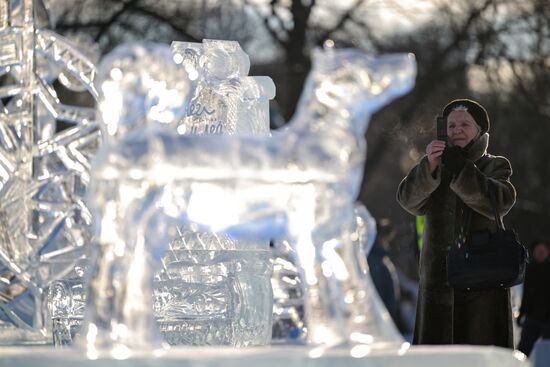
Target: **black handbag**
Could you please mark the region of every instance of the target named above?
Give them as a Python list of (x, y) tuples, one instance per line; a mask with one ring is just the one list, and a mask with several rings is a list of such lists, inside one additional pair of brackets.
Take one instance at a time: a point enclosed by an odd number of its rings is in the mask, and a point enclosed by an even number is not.
[(447, 276), (449, 285), (454, 289), (475, 290), (483, 290), (501, 288), (508, 288), (523, 282), (528, 261), (528, 253), (526, 249), (519, 241), (515, 231), (511, 229), (504, 229), (499, 218), (494, 191), (491, 183), (488, 179), (487, 186), (496, 224), (496, 232), (484, 231), (478, 231), (470, 233), (463, 244), (454, 243), (450, 248), (447, 258)]

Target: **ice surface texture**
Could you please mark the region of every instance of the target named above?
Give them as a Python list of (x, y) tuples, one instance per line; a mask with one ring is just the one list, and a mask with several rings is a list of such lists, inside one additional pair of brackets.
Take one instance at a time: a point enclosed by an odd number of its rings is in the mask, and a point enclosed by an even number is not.
[[(268, 77), (247, 77), (248, 64), (240, 68), (242, 73), (222, 74), (209, 69), (222, 55), (228, 71), (232, 63), (249, 60), (236, 41), (204, 40), (204, 44), (175, 42), (172, 46), (173, 62), (164, 48), (158, 48), (151, 45), (135, 49), (133, 54), (126, 54), (116, 62), (121, 65), (112, 69), (108, 77), (113, 81), (102, 84), (102, 90), (105, 95), (101, 109), (115, 109), (103, 117), (105, 135), (110, 142), (134, 128), (149, 123), (161, 123), (171, 127), (174, 133), (204, 134), (202, 127), (212, 126), (219, 130), (214, 134), (269, 134), (268, 101), (274, 94), (274, 85)], [(172, 345), (219, 345), (242, 346), (269, 344), (271, 337), (271, 324), (272, 294), (270, 280), (271, 267), (269, 241), (247, 241), (234, 239), (223, 233), (191, 230), (182, 226), (161, 258), (160, 265), (154, 276), (153, 306), (155, 319), (165, 340)], [(166, 89), (152, 87), (152, 79), (142, 86), (137, 99), (131, 101), (132, 94), (122, 95), (116, 85), (121, 83), (126, 90), (141, 76), (148, 78), (144, 73), (159, 75), (173, 66), (174, 61), (184, 65), (188, 74), (194, 76), (196, 86), (192, 91), (193, 100), (201, 99), (201, 114), (197, 114), (198, 104), (192, 104), (182, 112), (185, 104), (173, 105), (177, 114), (185, 112), (185, 118), (175, 127), (172, 117), (174, 113), (156, 106)], [(54, 344), (59, 345), (71, 344), (80, 327), (84, 309), (81, 305), (87, 295), (81, 292), (83, 277), (75, 277), (54, 283), (50, 290), (49, 305), (53, 319)], [(250, 94), (246, 84), (259, 79), (270, 89), (271, 94)], [(191, 51), (197, 51), (202, 66), (189, 63), (189, 58), (182, 58)], [(247, 115), (246, 124), (235, 123), (234, 116)], [(141, 69), (131, 67), (133, 58), (140, 58)], [(123, 114), (120, 105), (132, 106)], [(221, 87), (224, 83), (233, 86), (230, 91)], [(170, 89), (178, 89), (178, 85), (168, 85)], [(196, 125), (206, 121), (199, 131)], [(148, 115), (143, 118), (137, 117), (141, 113)]]
[[(0, 116), (0, 342), (5, 343), (49, 341), (44, 320), (43, 293), (48, 283), (71, 271), (76, 260), (83, 255), (84, 246), (90, 239), (90, 214), (83, 201), (84, 193), (89, 181), (90, 157), (95, 151), (99, 142), (99, 131), (95, 121), (95, 109), (62, 104), (52, 86), (55, 79), (62, 75), (73, 82), (65, 87), (88, 91), (92, 97), (98, 96), (93, 84), (95, 66), (68, 41), (52, 32), (36, 26), (45, 19), (35, 20), (32, 0), (2, 1), (0, 5), (0, 73), (2, 77)], [(69, 127), (60, 131), (60, 122)]]
[[(410, 90), (413, 85), (416, 70), (413, 56), (408, 54), (371, 57), (358, 50), (316, 50), (313, 54), (313, 69), (307, 80), (297, 113), (286, 130), (269, 137), (241, 136), (181, 135), (155, 121), (177, 125), (184, 115), (178, 106), (185, 106), (188, 86), (184, 69), (168, 62), (159, 49), (154, 52), (159, 67), (141, 64), (139, 47), (126, 46), (119, 49), (102, 65), (99, 75), (101, 118), (114, 114), (122, 117), (118, 120), (110, 117), (107, 132), (115, 135), (122, 128), (126, 130), (114, 143), (102, 147), (94, 163), (90, 197), (96, 210), (101, 213), (100, 250), (89, 293), (85, 330), (82, 340), (91, 358), (106, 349), (120, 356), (127, 355), (132, 349), (158, 347), (160, 339), (154, 332), (152, 301), (144, 296), (152, 293), (153, 267), (176, 234), (177, 225), (187, 224), (198, 230), (207, 229), (228, 234), (233, 238), (254, 239), (287, 238), (296, 251), (301, 276), (305, 285), (305, 310), (308, 326), (308, 341), (319, 346), (361, 343), (372, 344), (375, 335), (382, 341), (399, 341), (395, 328), (389, 327), (373, 308), (369, 297), (374, 291), (364, 267), (356, 257), (359, 240), (354, 206), (361, 180), (365, 156), (364, 134), (371, 114), (383, 105)], [(106, 107), (114, 96), (130, 101), (143, 100), (152, 103), (136, 105), (117, 104), (113, 110)], [(157, 116), (173, 116), (172, 122), (160, 121)], [(129, 84), (116, 82), (128, 78), (135, 82)], [(146, 86), (160, 90), (152, 92)], [(142, 126), (141, 121), (153, 122)], [(160, 75), (149, 71), (160, 70)]]
[[(172, 344), (247, 346), (269, 344), (271, 339), (271, 310), (273, 301), (270, 281), (271, 267), (269, 241), (248, 241), (231, 238), (227, 234), (193, 230), (183, 225), (177, 238), (170, 243), (168, 251), (161, 259), (161, 269), (155, 276), (155, 314), (165, 340)], [(273, 99), (275, 87), (270, 78), (261, 76), (249, 77), (249, 59), (236, 41), (206, 40), (201, 43), (173, 42), (171, 48), (174, 54), (174, 61), (182, 64), (195, 85), (185, 116), (177, 127), (177, 133), (199, 135), (211, 134), (220, 135), (269, 135), (269, 99)], [(178, 284), (175, 292), (164, 284)]]
[(186, 115), (178, 129), (180, 133), (204, 134), (245, 135), (269, 135), (269, 100), (275, 97), (275, 87), (272, 80), (265, 76), (248, 76), (250, 65), (249, 58), (236, 41), (222, 41), (205, 39), (202, 44), (183, 42), (173, 42), (171, 47), (174, 52), (175, 60), (183, 63), (191, 79), (196, 79), (197, 86), (194, 92)]

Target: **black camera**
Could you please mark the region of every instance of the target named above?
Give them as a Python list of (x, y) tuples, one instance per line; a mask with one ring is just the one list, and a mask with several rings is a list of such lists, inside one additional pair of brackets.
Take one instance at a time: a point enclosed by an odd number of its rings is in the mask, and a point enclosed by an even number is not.
[(447, 121), (446, 117), (440, 115), (438, 116), (437, 117), (437, 140), (443, 141), (447, 142)]

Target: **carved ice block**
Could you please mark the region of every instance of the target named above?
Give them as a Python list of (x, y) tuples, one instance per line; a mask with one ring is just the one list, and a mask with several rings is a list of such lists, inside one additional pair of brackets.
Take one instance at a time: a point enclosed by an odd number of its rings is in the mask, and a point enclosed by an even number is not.
[[(223, 233), (197, 232), (182, 225), (160, 262), (160, 269), (155, 274), (152, 297), (155, 318), (164, 340), (171, 344), (248, 346), (268, 344), (271, 336), (271, 312), (272, 302), (270, 278), (271, 267), (269, 241), (238, 241)], [(140, 87), (132, 94), (120, 95), (111, 87), (117, 83), (125, 90), (134, 87), (134, 80), (141, 71), (136, 68), (129, 72), (128, 65), (123, 62), (121, 66), (110, 71), (110, 79), (102, 84), (102, 92), (110, 95), (100, 107), (102, 111), (117, 110), (104, 113), (105, 135), (110, 143), (140, 126), (144, 126), (154, 121), (158, 125), (164, 125), (181, 134), (192, 121), (188, 117), (196, 117), (193, 111), (183, 105), (179, 112), (185, 112), (186, 118), (179, 122), (153, 116), (159, 113), (159, 109), (150, 105), (158, 101), (161, 93), (147, 85)], [(234, 111), (232, 115), (247, 116), (249, 132), (262, 132), (266, 134), (269, 130), (269, 99), (274, 96), (274, 85), (269, 77), (243, 77), (233, 80), (235, 87), (232, 94), (218, 94), (215, 101), (222, 105), (231, 105)], [(56, 345), (71, 344), (80, 327), (83, 308), (64, 306), (78, 304), (71, 301), (65, 289), (74, 290), (73, 282), (82, 285), (83, 281), (81, 277), (56, 282), (50, 293), (50, 304), (53, 309), (54, 341)], [(131, 51), (141, 58), (141, 66), (152, 73), (169, 77), (164, 70), (158, 69), (154, 61), (157, 56), (149, 46)], [(246, 126), (226, 119), (228, 115), (215, 113), (211, 125), (216, 127), (221, 134), (238, 133)], [(202, 91), (211, 87), (202, 82), (213, 72), (204, 68), (196, 68), (194, 96), (203, 95)], [(211, 50), (206, 56), (215, 56), (217, 50), (234, 50), (239, 51), (238, 43), (230, 41), (211, 41), (205, 41)], [(189, 73), (189, 63), (178, 56), (177, 51), (171, 59), (165, 59), (162, 68), (183, 63)], [(202, 50), (202, 44), (186, 43), (186, 50)], [(241, 50), (236, 58), (248, 58)], [(203, 55), (203, 63), (210, 65), (209, 59)], [(248, 64), (239, 68), (244, 72), (248, 72)], [(191, 129), (187, 129), (187, 134), (193, 133)], [(137, 93), (143, 96), (135, 99)], [(79, 300), (87, 296), (85, 292)]]
[(21, 0), (17, 1), (2, 1), (0, 8), (0, 74), (4, 83), (0, 89), (0, 215), (0, 343), (51, 343), (45, 311), (44, 293), (49, 284), (72, 270), (76, 261), (84, 255), (86, 246), (91, 237), (91, 215), (83, 200), (89, 180), (90, 160), (100, 142), (99, 130), (95, 122), (95, 109), (63, 104), (57, 96), (52, 82), (62, 75), (71, 77), (71, 87), (88, 93), (88, 97), (92, 100), (98, 95), (94, 85), (95, 65), (66, 39), (44, 28), (48, 24), (45, 9), (41, 1)]
[(204, 40), (203, 43), (173, 42), (171, 48), (174, 53), (175, 60), (182, 62), (192, 78), (196, 78), (197, 86), (193, 95), (186, 115), (178, 129), (180, 133), (205, 134), (246, 135), (265, 135), (269, 133), (269, 100), (275, 97), (275, 87), (272, 80), (268, 77), (262, 76), (248, 76), (250, 65), (249, 58), (236, 41)]
[[(177, 238), (170, 243), (168, 251), (162, 259), (162, 270), (156, 274), (156, 308), (159, 325), (166, 340), (173, 344), (249, 346), (270, 344), (271, 336), (271, 319), (272, 295), (270, 279), (271, 265), (269, 241), (239, 241), (223, 233), (203, 232), (183, 226)], [(175, 42), (171, 46), (175, 61), (182, 63), (190, 74), (197, 76), (195, 90), (185, 117), (177, 128), (179, 133), (198, 135), (226, 135), (245, 134), (266, 135), (269, 131), (269, 99), (274, 98), (275, 88), (270, 77), (248, 77), (249, 64), (248, 57), (235, 41), (204, 40), (202, 44)], [(175, 287), (182, 291), (170, 292)], [(164, 291), (159, 293), (159, 284)], [(213, 205), (223, 206), (222, 202)]]
[[(182, 89), (170, 84), (180, 72), (158, 58), (159, 66), (142, 68), (137, 50), (125, 48), (112, 55), (111, 63), (102, 64), (102, 85), (109, 84), (113, 93), (129, 100), (147, 100), (149, 94), (160, 96), (144, 109), (107, 109), (112, 95), (105, 95), (100, 103), (103, 116), (116, 111), (120, 120), (135, 126), (113, 143), (103, 147), (94, 165), (93, 196), (95, 204), (101, 211), (101, 249), (91, 281), (84, 335), (81, 342), (91, 358), (103, 352), (120, 357), (131, 355), (132, 351), (158, 347), (153, 320), (152, 304), (144, 295), (151, 291), (153, 281), (152, 264), (159, 260), (171, 239), (177, 237), (176, 226), (187, 225), (199, 231), (206, 229), (244, 240), (287, 238), (295, 248), (300, 275), (305, 283), (305, 313), (308, 324), (308, 340), (319, 351), (329, 346), (349, 345), (352, 349), (387, 343), (399, 346), (402, 342), (392, 324), (388, 323), (372, 301), (373, 287), (364, 268), (356, 257), (359, 239), (354, 208), (364, 165), (364, 135), (370, 115), (384, 104), (410, 90), (415, 76), (415, 63), (412, 55), (369, 56), (358, 50), (327, 50), (313, 52), (313, 71), (308, 78), (298, 111), (287, 130), (269, 137), (194, 135), (180, 134), (166, 127), (180, 122), (183, 115), (173, 107), (184, 103)], [(169, 81), (160, 73), (139, 74), (132, 84), (116, 83), (132, 74), (133, 70), (170, 71)], [(122, 68), (116, 59), (126, 52), (134, 54)], [(161, 116), (173, 116), (162, 128), (156, 123)], [(110, 131), (115, 135), (120, 125), (113, 119)], [(159, 90), (150, 90), (145, 86), (153, 86)], [(212, 206), (223, 201), (223, 206)]]

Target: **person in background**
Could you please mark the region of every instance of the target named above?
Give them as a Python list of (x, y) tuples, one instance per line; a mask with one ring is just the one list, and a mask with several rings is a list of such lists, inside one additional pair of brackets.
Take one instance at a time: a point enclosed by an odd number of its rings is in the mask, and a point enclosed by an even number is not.
[(522, 300), (517, 321), (522, 328), (518, 350), (529, 356), (538, 338), (550, 339), (550, 248), (548, 242), (538, 240), (533, 242), (531, 249), (531, 263), (527, 266), (524, 284)]
[(394, 322), (399, 329), (401, 324), (399, 304), (400, 298), (400, 289), (398, 275), (394, 264), (388, 254), (390, 243), (395, 236), (393, 226), (388, 218), (381, 218), (377, 223), (377, 233), (375, 241), (372, 248), (367, 257), (368, 267), (376, 289)]
[[(504, 217), (515, 203), (516, 191), (510, 180), (512, 170), (510, 162), (504, 157), (487, 154), (489, 139), (489, 117), (486, 110), (478, 103), (469, 99), (459, 99), (450, 102), (443, 108), (442, 115), (446, 120), (448, 141), (434, 139), (426, 146), (426, 154), (401, 182), (397, 191), (397, 200), (402, 207), (414, 216), (425, 215), (424, 238), (419, 267), (419, 288), (413, 344), (458, 344), (491, 345), (513, 348), (513, 330), (509, 289), (500, 288), (483, 291), (467, 291), (450, 288), (447, 281), (446, 259), (451, 245), (456, 245), (469, 231), (496, 230), (489, 194), (486, 188), (487, 181), (491, 181), (495, 190), (499, 215)], [(470, 222), (469, 228), (464, 224)]]

